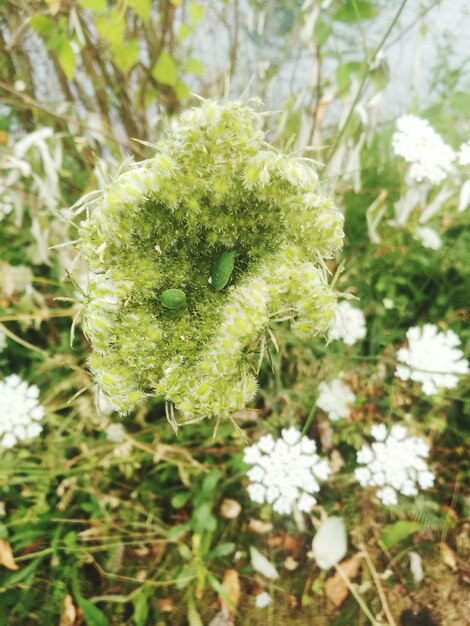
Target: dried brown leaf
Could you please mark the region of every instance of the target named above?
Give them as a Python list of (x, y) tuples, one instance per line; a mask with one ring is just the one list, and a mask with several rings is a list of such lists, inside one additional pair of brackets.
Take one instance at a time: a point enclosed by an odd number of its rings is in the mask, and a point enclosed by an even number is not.
[(454, 550), (448, 546), (445, 542), (440, 542), (439, 544), (441, 560), (449, 567), (454, 571), (457, 571), (458, 567), (458, 557)]
[(6, 540), (1, 538), (0, 543), (0, 565), (10, 570), (14, 571), (18, 570), (20, 566), (16, 563), (13, 556), (13, 552), (10, 543)]
[(225, 519), (235, 519), (241, 512), (242, 508), (239, 502), (233, 499), (226, 498), (221, 502), (220, 513), (221, 517)]
[(77, 618), (77, 610), (74, 604), (72, 596), (69, 594), (67, 594), (64, 599), (62, 606), (62, 610), (60, 618), (59, 626), (74, 626), (76, 622)]
[(168, 613), (172, 612), (175, 608), (175, 606), (172, 598), (168, 597), (169, 598), (162, 598), (157, 601), (158, 608), (159, 608), (161, 612)]
[(224, 574), (222, 584), (222, 591), (219, 597), (222, 608), (227, 615), (232, 615), (240, 602), (241, 593), (241, 589), (238, 571), (234, 569), (227, 569)]
[[(326, 581), (324, 588), (325, 594), (329, 600), (331, 600), (335, 606), (339, 607), (344, 603), (348, 596), (349, 590), (338, 572), (337, 572)], [(358, 575), (363, 557), (357, 554), (352, 557), (342, 562), (337, 567), (341, 568), (342, 572), (349, 580), (353, 580)]]
[(248, 525), (248, 529), (253, 532), (260, 534), (264, 534), (271, 531), (273, 529), (273, 525), (271, 522), (267, 522), (260, 520), (254, 519), (250, 519)]

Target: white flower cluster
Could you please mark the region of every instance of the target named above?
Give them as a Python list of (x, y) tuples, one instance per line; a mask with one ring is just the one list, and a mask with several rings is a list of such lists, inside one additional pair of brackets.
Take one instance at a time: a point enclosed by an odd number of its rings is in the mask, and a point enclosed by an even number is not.
[(459, 164), (464, 166), (466, 165), (470, 165), (470, 140), (461, 145), (459, 151), (458, 156), (458, 160)]
[(376, 441), (370, 445), (364, 444), (357, 454), (357, 461), (365, 466), (355, 469), (355, 477), (363, 487), (369, 486), (380, 487), (376, 494), (384, 505), (396, 505), (398, 492), (406, 496), (416, 496), (418, 492), (418, 487), (424, 490), (433, 487), (435, 476), (428, 468), (426, 460), (429, 454), (429, 447), (424, 440), (417, 437), (407, 437), (407, 431), (405, 427), (394, 424), (389, 435), (384, 424), (372, 426), (371, 435)]
[(364, 313), (359, 309), (353, 306), (347, 301), (342, 301), (337, 305), (329, 335), (331, 340), (335, 340), (339, 339), (348, 345), (352, 345), (365, 337), (367, 332)]
[(442, 246), (442, 242), (441, 238), (437, 232), (433, 229), (425, 226), (421, 226), (416, 229), (415, 234), (417, 238), (422, 242), (423, 247), (434, 250), (439, 250)]
[(14, 210), (14, 205), (12, 200), (8, 193), (5, 193), (3, 188), (0, 188), (1, 197), (0, 198), (0, 221)]
[(351, 412), (350, 405), (354, 402), (356, 397), (349, 386), (336, 377), (329, 382), (324, 381), (320, 383), (319, 388), (320, 394), (317, 401), (317, 406), (328, 414), (332, 422), (349, 416)]
[(403, 347), (398, 350), (397, 357), (400, 364), (396, 366), (395, 374), (402, 380), (413, 380), (422, 383), (423, 394), (433, 395), (443, 388), (451, 389), (458, 385), (460, 375), (466, 375), (469, 371), (469, 363), (464, 357), (463, 353), (458, 347), (460, 343), (459, 337), (451, 330), (441, 333), (436, 325), (426, 323), (423, 328), (413, 327), (407, 331), (408, 347)]
[(428, 181), (433, 184), (438, 184), (444, 180), (452, 168), (452, 163), (456, 156), (454, 150), (444, 142), (441, 136), (425, 120), (413, 115), (406, 115), (399, 118), (396, 123), (397, 129), (393, 136), (392, 141), (395, 154), (404, 157), (407, 162), (411, 164), (409, 171), (410, 177), (418, 182)]
[(45, 410), (38, 400), (39, 390), (35, 384), (30, 386), (17, 375), (10, 375), (0, 382), (0, 446), (9, 448), (15, 445), (18, 441), (30, 439), (39, 435), (42, 430), (42, 426), (39, 422), (45, 414)]
[(272, 504), (273, 510), (280, 514), (291, 514), (294, 506), (298, 506), (299, 511), (310, 512), (317, 501), (313, 494), (317, 493), (320, 489), (318, 481), (327, 479), (330, 473), (328, 461), (316, 454), (316, 445), (314, 441), (302, 435), (297, 428), (282, 429), (282, 437), (276, 440), (269, 434), (264, 436), (255, 444), (246, 448), (244, 454), (244, 462), (253, 466), (247, 474), (251, 482), (247, 489), (252, 501), (262, 504), (266, 502)]

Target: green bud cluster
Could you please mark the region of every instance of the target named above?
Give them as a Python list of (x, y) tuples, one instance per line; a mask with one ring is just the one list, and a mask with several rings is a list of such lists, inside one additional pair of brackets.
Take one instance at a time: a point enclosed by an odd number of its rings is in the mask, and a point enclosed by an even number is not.
[(291, 319), (293, 330), (304, 338), (327, 332), (335, 309), (335, 295), (327, 283), (323, 259), (334, 254), (342, 242), (342, 217), (329, 199), (321, 195), (317, 175), (307, 160), (282, 154), (265, 142), (261, 126), (263, 115), (247, 102), (232, 101), (221, 104), (206, 100), (201, 107), (184, 112), (175, 127), (157, 147), (155, 157), (129, 167), (96, 199), (87, 219), (80, 226), (80, 249), (92, 272), (84, 305), (84, 330), (93, 347), (89, 365), (100, 387), (121, 413), (127, 413), (151, 394), (162, 395), (187, 420), (229, 416), (253, 398), (257, 387), (254, 356), (270, 324), (279, 319)]

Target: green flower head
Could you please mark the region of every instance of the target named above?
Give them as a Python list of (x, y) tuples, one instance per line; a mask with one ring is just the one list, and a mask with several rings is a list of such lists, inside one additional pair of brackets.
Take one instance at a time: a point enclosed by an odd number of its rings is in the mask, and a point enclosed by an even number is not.
[(291, 319), (294, 332), (306, 337), (326, 332), (335, 309), (335, 296), (327, 283), (323, 259), (334, 254), (342, 242), (342, 217), (329, 199), (321, 195), (317, 175), (307, 160), (282, 154), (265, 142), (261, 126), (263, 117), (250, 102), (231, 101), (220, 104), (208, 100), (199, 108), (182, 113), (176, 126), (157, 147), (154, 158), (133, 165), (110, 184), (96, 201), (88, 219), (81, 223), (81, 251), (92, 273), (84, 306), (84, 330), (93, 347), (89, 364), (98, 384), (120, 412), (127, 413), (151, 394), (163, 395), (172, 411), (186, 420), (228, 416), (245, 405), (256, 394), (256, 352), (268, 328), (277, 319)]

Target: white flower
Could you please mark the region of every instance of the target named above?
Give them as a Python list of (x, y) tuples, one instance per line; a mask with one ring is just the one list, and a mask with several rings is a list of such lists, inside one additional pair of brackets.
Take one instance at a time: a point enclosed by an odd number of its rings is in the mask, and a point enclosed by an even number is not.
[(340, 339), (348, 345), (352, 345), (361, 339), (365, 337), (367, 331), (364, 313), (359, 309), (354, 307), (347, 301), (341, 301), (336, 308), (335, 314), (330, 331), (330, 338), (334, 340)]
[(470, 140), (466, 141), (468, 142), (463, 143), (460, 147), (458, 155), (458, 161), (460, 165), (470, 165)]
[(244, 462), (253, 466), (247, 473), (250, 483), (247, 489), (251, 499), (260, 504), (267, 503), (272, 504), (274, 511), (281, 514), (290, 515), (295, 505), (300, 511), (309, 512), (317, 502), (313, 494), (317, 493), (321, 489), (318, 481), (327, 480), (330, 470), (327, 460), (320, 457), (316, 452), (316, 443), (307, 437), (303, 437), (298, 429), (293, 427), (282, 430), (282, 437), (276, 440), (270, 435), (261, 438), (258, 443), (246, 448), (244, 454)]
[(125, 441), (125, 431), (123, 425), (120, 423), (110, 423), (105, 429), (106, 439), (111, 442), (116, 443), (121, 443)]
[(272, 597), (266, 592), (262, 592), (258, 594), (257, 595), (255, 601), (255, 606), (258, 608), (265, 608), (271, 605), (272, 603)]
[(418, 227), (415, 232), (415, 234), (425, 248), (436, 250), (440, 249), (442, 246), (442, 241), (438, 233), (433, 229), (429, 227)]
[(407, 162), (411, 164), (409, 171), (410, 177), (418, 182), (428, 181), (434, 184), (438, 184), (444, 180), (452, 168), (452, 163), (456, 155), (452, 148), (445, 143), (440, 135), (434, 131), (427, 121), (413, 115), (406, 115), (399, 118), (396, 125), (398, 130), (393, 135), (392, 142), (395, 154), (404, 157)]
[(350, 387), (336, 377), (328, 383), (324, 381), (320, 383), (319, 388), (320, 394), (317, 401), (317, 406), (328, 414), (330, 418), (333, 422), (350, 415), (350, 406), (355, 400), (355, 396)]
[(45, 413), (44, 409), (38, 400), (39, 390), (34, 384), (30, 386), (17, 375), (10, 375), (0, 382), (0, 445), (8, 448), (14, 446), (18, 441), (31, 439), (39, 435), (42, 430), (42, 426), (39, 422), (43, 417)]
[(370, 446), (365, 443), (357, 453), (357, 462), (363, 465), (355, 470), (355, 477), (363, 487), (370, 486), (380, 487), (376, 494), (385, 505), (396, 505), (398, 501), (397, 493), (407, 496), (417, 496), (418, 488), (427, 489), (433, 486), (435, 476), (428, 468), (426, 460), (429, 454), (429, 448), (425, 441), (416, 437), (408, 437), (406, 428), (400, 425), (394, 425), (388, 437), (383, 437), (383, 431), (385, 427), (382, 423), (373, 427), (370, 432), (375, 440)]
[(427, 395), (434, 395), (442, 388), (450, 389), (456, 387), (459, 381), (459, 376), (469, 373), (469, 364), (459, 347), (460, 341), (457, 335), (451, 330), (440, 332), (437, 326), (430, 324), (425, 324), (422, 329), (418, 327), (411, 327), (406, 334), (408, 341), (408, 348), (403, 347), (398, 350), (397, 357), (401, 363), (396, 367), (395, 374), (402, 380), (412, 380), (423, 383), (422, 390)]

